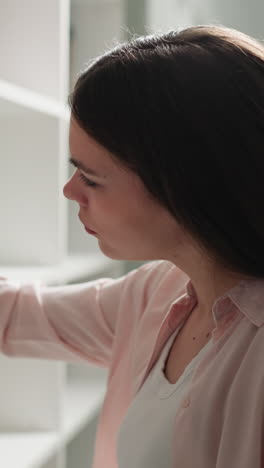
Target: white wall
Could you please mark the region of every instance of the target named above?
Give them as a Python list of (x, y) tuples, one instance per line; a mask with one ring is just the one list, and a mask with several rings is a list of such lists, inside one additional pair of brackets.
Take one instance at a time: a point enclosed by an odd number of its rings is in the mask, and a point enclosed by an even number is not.
[(264, 39), (264, 0), (161, 0), (146, 0), (146, 28), (147, 32), (158, 30), (164, 31), (170, 28), (180, 27), (203, 24), (220, 24), (240, 30), (260, 40)]

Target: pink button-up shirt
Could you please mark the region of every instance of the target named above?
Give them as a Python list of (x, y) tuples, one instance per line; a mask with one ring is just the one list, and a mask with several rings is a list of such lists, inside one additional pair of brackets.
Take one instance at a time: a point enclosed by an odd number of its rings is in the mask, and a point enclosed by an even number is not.
[[(107, 389), (98, 425), (93, 468), (117, 468), (116, 447), (118, 431), (130, 404), (141, 387), (159, 356), (165, 343), (186, 318), (197, 301), (195, 290), (188, 276), (170, 262), (160, 260), (148, 263), (117, 279), (105, 278), (76, 285), (49, 287), (37, 282), (21, 283), (0, 277), (0, 350), (9, 356), (36, 357), (76, 362), (84, 361), (109, 369)], [(244, 280), (215, 300), (212, 311), (216, 326), (212, 336), (213, 345), (198, 363), (182, 401), (174, 416), (173, 468), (264, 468), (264, 278), (257, 280)]]

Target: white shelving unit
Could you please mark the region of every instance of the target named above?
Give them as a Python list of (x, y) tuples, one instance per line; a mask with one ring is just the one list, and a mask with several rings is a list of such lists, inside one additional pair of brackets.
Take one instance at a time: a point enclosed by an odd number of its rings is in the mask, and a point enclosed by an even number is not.
[[(46, 285), (63, 285), (92, 280), (101, 277), (117, 277), (124, 273), (124, 263), (109, 259), (100, 252), (95, 238), (87, 235), (78, 219), (78, 205), (64, 198), (62, 190), (73, 169), (68, 166), (68, 134), (70, 113), (67, 104), (67, 97), (74, 84), (78, 73), (88, 61), (106, 50), (110, 41), (123, 39), (123, 5), (121, 0), (0, 0), (0, 190), (1, 210), (0, 255), (0, 276), (23, 281), (41, 280)], [(90, 468), (93, 457), (93, 447), (98, 416), (106, 390), (107, 370), (88, 365), (36, 359), (16, 358), (0, 355), (0, 373), (1, 377), (0, 402), (0, 467), (9, 468)]]

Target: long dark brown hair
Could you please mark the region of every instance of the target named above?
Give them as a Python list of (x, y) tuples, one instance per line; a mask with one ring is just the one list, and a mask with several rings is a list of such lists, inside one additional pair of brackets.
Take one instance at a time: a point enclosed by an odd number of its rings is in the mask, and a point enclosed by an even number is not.
[(214, 260), (228, 270), (255, 277), (264, 277), (264, 45), (259, 41), (239, 31), (222, 26), (206, 25), (133, 38), (130, 42), (119, 44), (92, 61), (79, 76), (73, 91), (68, 98), (73, 117), (86, 132), (112, 153), (114, 160), (138, 174), (149, 194), (172, 214), (185, 231), (191, 235)]

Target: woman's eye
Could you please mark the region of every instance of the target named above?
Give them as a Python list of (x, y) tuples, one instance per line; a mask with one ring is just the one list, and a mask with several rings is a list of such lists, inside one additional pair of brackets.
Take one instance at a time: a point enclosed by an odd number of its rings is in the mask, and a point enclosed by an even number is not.
[(96, 187), (99, 185), (97, 184), (94, 182), (93, 182), (85, 177), (81, 172), (78, 177), (81, 179), (84, 184), (90, 187)]

